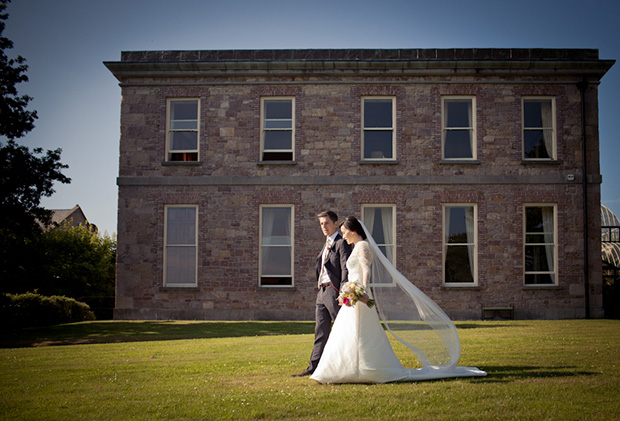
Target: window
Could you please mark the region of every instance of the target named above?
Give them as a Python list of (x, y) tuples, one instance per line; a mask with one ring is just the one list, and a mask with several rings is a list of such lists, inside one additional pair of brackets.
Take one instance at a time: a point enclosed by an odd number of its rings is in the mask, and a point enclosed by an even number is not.
[(476, 130), (475, 97), (442, 97), (442, 157), (446, 160), (475, 160), (477, 157)]
[(362, 221), (372, 236), (379, 248), (392, 264), (396, 267), (395, 260), (395, 207), (392, 205), (362, 205)]
[(195, 205), (168, 205), (165, 209), (165, 217), (164, 240), (165, 245), (164, 256), (164, 286), (197, 286), (197, 229), (198, 207)]
[(556, 266), (557, 259), (556, 252), (557, 248), (556, 237), (556, 226), (555, 206), (551, 205), (527, 205), (524, 210), (525, 222), (525, 248), (524, 252), (525, 268), (525, 285), (555, 285), (557, 277), (556, 270)]
[(263, 98), (261, 106), (261, 161), (294, 161), (294, 98), (273, 98)]
[(260, 209), (261, 226), (260, 235), (260, 286), (293, 286), (293, 213), (294, 209), (292, 205), (262, 205)]
[(198, 161), (199, 135), (199, 99), (169, 99), (167, 105), (167, 161)]
[(555, 103), (554, 98), (523, 98), (523, 158), (529, 160), (556, 160)]
[(395, 103), (394, 98), (378, 97), (367, 97), (362, 99), (362, 158), (365, 160), (395, 160)]
[(444, 279), (444, 283), (448, 285), (473, 285), (477, 284), (477, 209), (475, 205), (467, 204), (451, 204), (449, 205), (444, 205), (443, 221), (444, 238), (443, 243)]

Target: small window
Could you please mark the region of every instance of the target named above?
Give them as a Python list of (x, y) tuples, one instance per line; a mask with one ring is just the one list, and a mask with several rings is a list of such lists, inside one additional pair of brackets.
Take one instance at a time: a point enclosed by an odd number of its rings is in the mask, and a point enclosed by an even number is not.
[(395, 102), (394, 98), (377, 97), (367, 97), (362, 99), (362, 156), (363, 160), (395, 160)]
[(525, 224), (525, 237), (524, 241), (525, 247), (524, 253), (525, 279), (525, 285), (555, 285), (557, 282), (557, 257), (556, 252), (557, 248), (556, 223), (555, 206), (551, 205), (527, 205), (524, 210)]
[(164, 286), (197, 286), (197, 234), (198, 206), (194, 205), (168, 205), (165, 209), (165, 217), (164, 240), (165, 245), (164, 256)]
[(293, 205), (262, 205), (260, 209), (261, 226), (260, 235), (260, 286), (272, 287), (287, 286), (293, 286)]
[(261, 110), (261, 157), (262, 161), (294, 161), (294, 98), (263, 98)]
[(523, 159), (528, 160), (556, 160), (556, 154), (555, 106), (553, 98), (523, 98)]
[(447, 285), (462, 286), (473, 285), (477, 285), (477, 225), (476, 206), (469, 204), (451, 204), (449, 205), (444, 205), (443, 221), (444, 241), (443, 239), (444, 283)]
[(477, 157), (476, 133), (475, 98), (471, 97), (444, 97), (442, 100), (442, 157), (446, 160), (475, 160)]
[(167, 161), (174, 161), (178, 162), (191, 161), (198, 161), (199, 135), (199, 99), (169, 99), (167, 105)]

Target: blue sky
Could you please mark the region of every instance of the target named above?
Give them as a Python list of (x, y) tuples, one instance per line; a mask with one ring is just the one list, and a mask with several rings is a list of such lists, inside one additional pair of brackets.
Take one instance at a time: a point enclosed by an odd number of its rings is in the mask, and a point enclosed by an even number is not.
[[(71, 167), (65, 173), (73, 179), (70, 185), (57, 185), (55, 194), (42, 203), (48, 208), (70, 208), (79, 203), (90, 221), (111, 234), (116, 232), (117, 187), (121, 92), (117, 81), (102, 63), (120, 60), (121, 51), (146, 50), (367, 48), (595, 48), (602, 59), (620, 59), (620, 1), (527, 0), (515, 1), (491, 0), (402, 0), (360, 1), (318, 0), (214, 0), (13, 0), (8, 7), (9, 17), (4, 35), (15, 43), (9, 56), (21, 55), (27, 58), (29, 82), (18, 85), (20, 94), (32, 95), (31, 109), (36, 109), (39, 115), (35, 129), (18, 142), (30, 147), (63, 148), (62, 161)], [(613, 130), (613, 123), (620, 115), (620, 62), (604, 76), (599, 88), (599, 112), (602, 185), (602, 202), (620, 217), (620, 140)]]

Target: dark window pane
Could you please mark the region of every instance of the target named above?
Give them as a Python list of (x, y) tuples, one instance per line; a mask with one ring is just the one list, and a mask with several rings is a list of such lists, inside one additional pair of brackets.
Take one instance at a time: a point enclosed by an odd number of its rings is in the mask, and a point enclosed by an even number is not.
[(526, 211), (526, 232), (529, 233), (544, 232), (543, 215), (543, 207), (527, 207), (525, 211)]
[(549, 158), (551, 157), (546, 145), (545, 140), (545, 132), (547, 132), (548, 138), (552, 137), (550, 131), (546, 130), (526, 130), (524, 133), (524, 152), (525, 158), (529, 158), (533, 159), (538, 158)]
[(169, 161), (180, 162), (188, 162), (197, 161), (198, 159), (198, 154), (194, 152), (195, 153), (170, 153), (169, 156)]
[(266, 151), (274, 149), (284, 149), (288, 150), (292, 149), (292, 132), (287, 130), (279, 130), (277, 131), (265, 131), (264, 136), (264, 150)]
[(554, 248), (551, 246), (540, 245), (542, 246), (526, 246), (525, 251), (525, 260), (526, 272), (538, 272), (553, 271), (553, 252)]
[(364, 128), (392, 127), (392, 99), (374, 99), (370, 100), (366, 99), (364, 103)]
[(467, 243), (467, 237), (466, 208), (462, 207), (449, 207), (449, 224), (448, 243)]
[(267, 152), (263, 153), (263, 161), (291, 161), (293, 160), (293, 156), (292, 152), (281, 152), (277, 153), (271, 152)]
[(445, 132), (444, 157), (448, 159), (463, 158), (473, 158), (473, 155), (471, 145), (471, 139), (470, 130), (450, 130)]
[(174, 102), (174, 100), (171, 104), (171, 120), (197, 120), (198, 116), (197, 114), (198, 106), (197, 101), (188, 102), (184, 101), (180, 102)]
[(393, 158), (392, 148), (393, 148), (392, 142), (393, 142), (391, 130), (387, 131), (382, 130), (378, 131), (364, 131), (364, 158), (378, 158), (389, 159)]
[(543, 128), (543, 120), (542, 116), (541, 103), (538, 101), (524, 101), (523, 106), (524, 108), (523, 113), (524, 121), (524, 125), (527, 129), (529, 127), (536, 128)]
[(470, 114), (471, 100), (446, 100), (445, 104), (446, 108), (447, 116), (446, 127), (471, 127)]
[(265, 111), (265, 119), (292, 119), (292, 101), (287, 99), (285, 100), (268, 100), (264, 101)]
[(445, 283), (461, 283), (466, 282), (473, 283), (472, 269), (470, 264), (469, 255), (469, 246), (449, 246), (446, 251), (445, 272)]
[(292, 285), (292, 278), (290, 277), (261, 277), (261, 284), (263, 285), (276, 286), (288, 286)]
[(170, 150), (171, 152), (179, 150), (197, 150), (197, 132), (172, 132), (170, 139)]

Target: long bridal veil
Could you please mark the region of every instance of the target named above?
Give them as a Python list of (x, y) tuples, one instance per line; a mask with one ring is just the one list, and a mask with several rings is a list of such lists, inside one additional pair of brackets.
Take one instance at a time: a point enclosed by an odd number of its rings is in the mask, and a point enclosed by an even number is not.
[(366, 234), (373, 257), (371, 269), (370, 290), (373, 296), (380, 319), (391, 334), (399, 341), (412, 351), (424, 368), (441, 373), (440, 377), (459, 376), (482, 376), (487, 374), (473, 367), (456, 367), (460, 357), (460, 341), (455, 325), (439, 306), (398, 271), (381, 251), (364, 224), (360, 222)]

